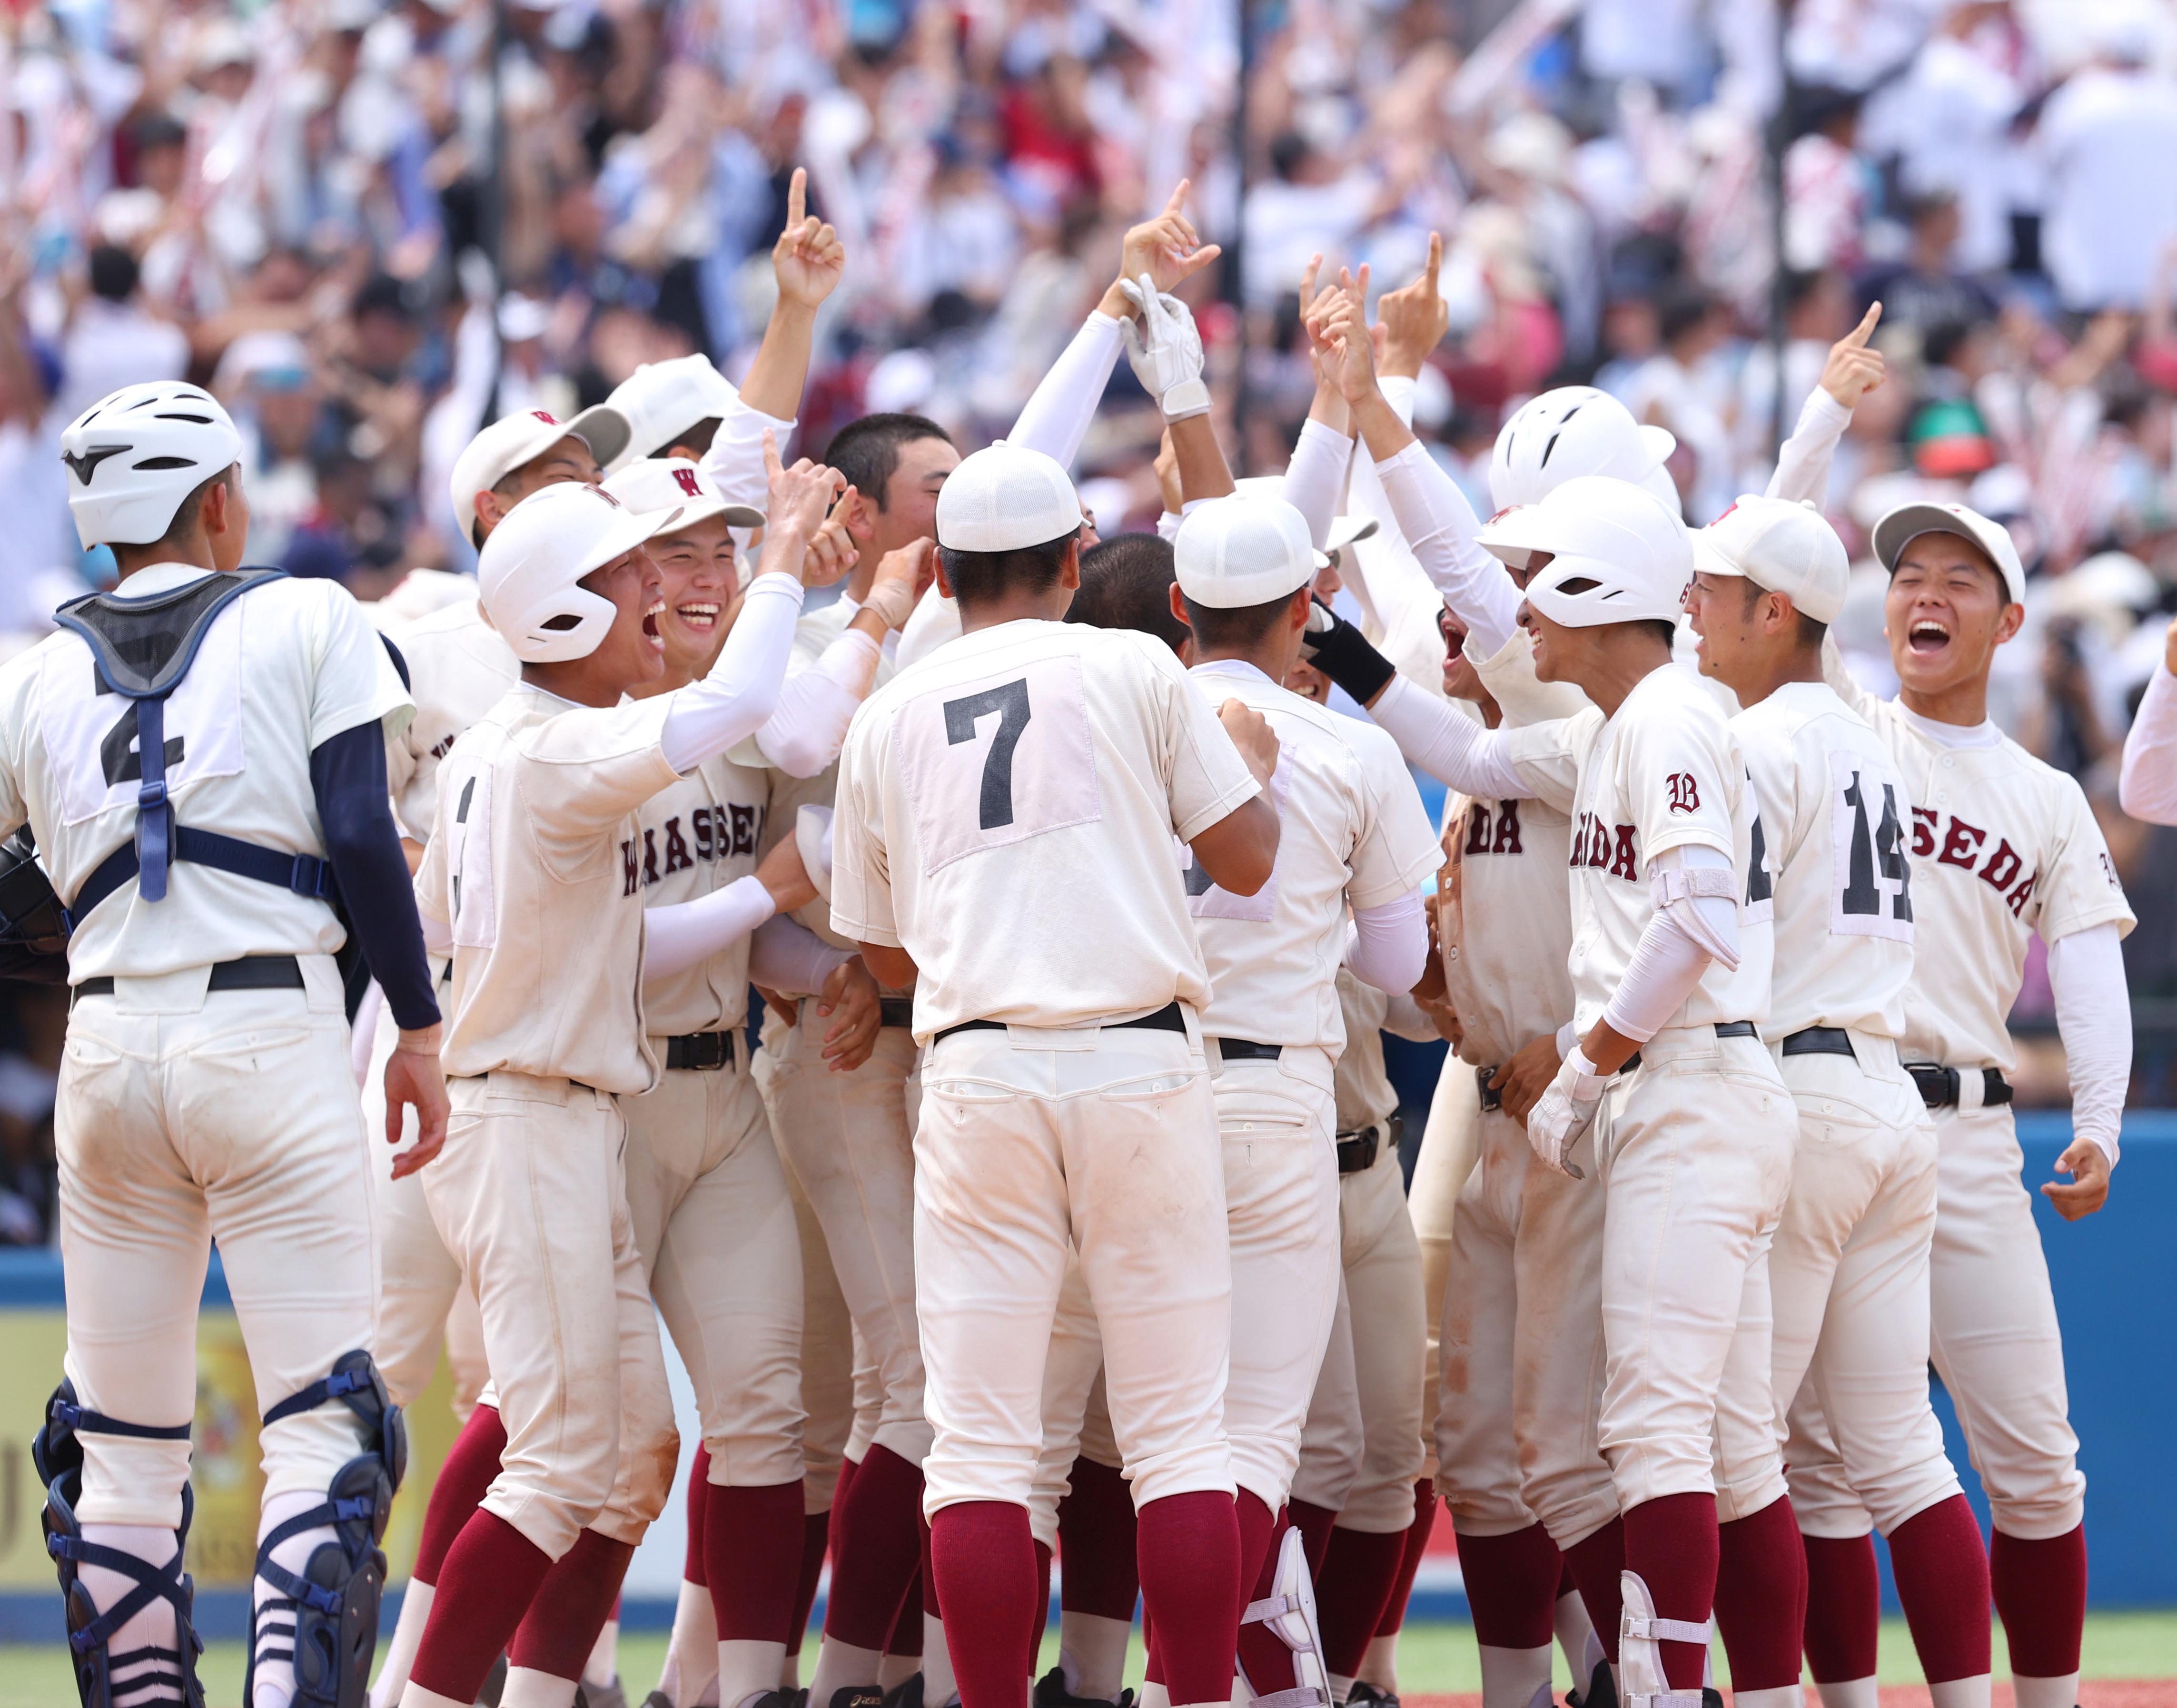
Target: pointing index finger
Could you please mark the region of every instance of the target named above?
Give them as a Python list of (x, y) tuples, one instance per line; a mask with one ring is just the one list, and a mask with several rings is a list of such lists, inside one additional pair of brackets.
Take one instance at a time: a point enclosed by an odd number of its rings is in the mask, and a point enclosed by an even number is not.
[(1183, 177), (1176, 185), (1163, 211), (1165, 216), (1176, 217), (1181, 216), (1184, 204), (1191, 188), (1191, 181)]
[(805, 210), (807, 174), (805, 168), (797, 166), (791, 175), (788, 191), (788, 202), (786, 224), (788, 231), (799, 231), (805, 221)]
[(1842, 341), (1848, 345), (1860, 347), (1865, 346), (1880, 320), (1883, 311), (1883, 305), (1879, 300), (1871, 303), (1860, 322)]
[(1431, 297), (1439, 295), (1438, 276), (1443, 252), (1443, 241), (1440, 232), (1431, 232), (1428, 255), (1423, 276), (1424, 288)]

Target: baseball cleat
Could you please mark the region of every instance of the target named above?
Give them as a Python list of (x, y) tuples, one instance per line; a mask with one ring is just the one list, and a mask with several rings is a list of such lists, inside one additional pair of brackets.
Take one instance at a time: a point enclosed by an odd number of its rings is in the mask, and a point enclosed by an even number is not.
[(884, 1694), (884, 1708), (924, 1708), (924, 1674), (919, 1670)]
[[(848, 1686), (834, 1691), (828, 1708), (885, 1708), (886, 1697), (884, 1693), (874, 1686)], [(766, 1698), (767, 1708), (785, 1708), (785, 1705), (771, 1705)]]
[(1618, 1708), (1616, 1682), (1607, 1658), (1598, 1658), (1594, 1664), (1585, 1692), (1570, 1689), (1566, 1697), (1567, 1708)]
[(1114, 1702), (1111, 1699), (1077, 1696), (1068, 1692), (1062, 1667), (1055, 1667), (1037, 1681), (1032, 1696), (1032, 1708), (1132, 1708), (1136, 1694), (1130, 1689), (1121, 1690)]
[(585, 1680), (577, 1683), (574, 1708), (627, 1708), (627, 1700), (623, 1683), (616, 1673), (608, 1683), (599, 1684)]
[(1367, 1681), (1356, 1679), (1350, 1689), (1346, 1700), (1346, 1708), (1401, 1708), (1400, 1699), (1395, 1692), (1385, 1691)]

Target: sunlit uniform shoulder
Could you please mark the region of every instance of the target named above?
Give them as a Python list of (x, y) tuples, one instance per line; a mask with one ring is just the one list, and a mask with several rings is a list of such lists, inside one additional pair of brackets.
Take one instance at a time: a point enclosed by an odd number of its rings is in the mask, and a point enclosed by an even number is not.
[(419, 843), (427, 837), (435, 814), (438, 769), (456, 739), (483, 716), (521, 679), (519, 662), (505, 642), (484, 619), (477, 602), (463, 599), (419, 619), (387, 630), (408, 667), (417, 714), (399, 736), (388, 743), (389, 784), (404, 835)]

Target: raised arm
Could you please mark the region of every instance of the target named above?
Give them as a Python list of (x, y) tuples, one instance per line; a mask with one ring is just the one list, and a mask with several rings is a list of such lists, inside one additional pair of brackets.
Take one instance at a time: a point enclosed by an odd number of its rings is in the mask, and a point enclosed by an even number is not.
[(2177, 826), (2177, 623), (2170, 628), (2163, 661), (2152, 675), (2123, 748), (2119, 785), (2120, 802), (2125, 814), (2147, 823)]
[(1885, 357), (1868, 342), (1880, 320), (1883, 305), (1873, 303), (1859, 325), (1831, 347), (1819, 385), (1808, 398), (1792, 434), (1780, 449), (1778, 465), (1766, 488), (1766, 496), (1824, 503), (1833, 453), (1861, 397), (1883, 383)]

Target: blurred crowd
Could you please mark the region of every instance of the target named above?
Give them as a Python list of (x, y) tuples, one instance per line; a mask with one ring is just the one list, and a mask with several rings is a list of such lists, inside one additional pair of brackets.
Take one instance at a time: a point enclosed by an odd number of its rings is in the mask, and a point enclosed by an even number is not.
[[(22, 639), (111, 567), (78, 549), (64, 505), (58, 428), (121, 382), (184, 374), (212, 385), (245, 428), (254, 558), (380, 595), (411, 567), (471, 568), (446, 494), (451, 461), (479, 426), (518, 407), (566, 414), (602, 398), (639, 363), (701, 350), (737, 375), (765, 327), (791, 169), (847, 245), (846, 278), (822, 311), (800, 447), (871, 409), (929, 413), (968, 446), (1003, 431), (1109, 281), (1120, 232), (1191, 178), (1190, 216), (1224, 257), (1188, 282), (1230, 441), (1255, 473), (1284, 467), (1313, 385), (1295, 312), (1309, 259), (1370, 270), (1374, 291), (1410, 281), (1438, 231), (1452, 330), (1422, 376), (1415, 423), (1485, 514), (1488, 446), (1509, 408), (1547, 385), (1592, 381), (1677, 438), (1672, 468), (1692, 522), (1760, 488), (1830, 345), (1877, 303), (1889, 380), (1863, 401), (1835, 465), (1829, 508), (1856, 554), (1874, 516), (1911, 494), (1957, 496), (2010, 524), (2035, 576), (2028, 632), (2004, 652), (1999, 718), (2112, 804), (2114, 755), (2177, 598), (2177, 0), (25, 0), (0, 19), (0, 633)], [(1157, 412), (1121, 363), (1078, 457), (1083, 493), (1106, 531), (1154, 522)], [(2177, 996), (2176, 883), (2177, 836), (2118, 823), (2108, 824), (2143, 917), (2128, 947), (2136, 991)], [(1873, 580), (1838, 628), (1864, 675), (1887, 677)]]

